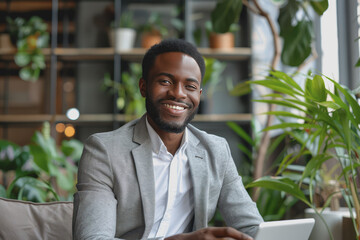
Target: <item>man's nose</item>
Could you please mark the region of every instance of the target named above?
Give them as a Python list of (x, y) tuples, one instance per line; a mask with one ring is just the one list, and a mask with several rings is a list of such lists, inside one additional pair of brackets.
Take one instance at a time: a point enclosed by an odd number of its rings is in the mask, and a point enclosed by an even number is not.
[(184, 86), (181, 84), (174, 84), (172, 88), (170, 89), (169, 94), (173, 95), (176, 99), (186, 98), (186, 94)]

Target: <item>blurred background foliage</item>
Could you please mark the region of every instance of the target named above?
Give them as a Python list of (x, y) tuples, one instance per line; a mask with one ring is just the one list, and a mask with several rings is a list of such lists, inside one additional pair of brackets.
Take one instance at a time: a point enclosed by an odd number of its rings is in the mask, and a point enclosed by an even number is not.
[(74, 139), (62, 141), (61, 146), (56, 146), (55, 141), (50, 135), (50, 124), (45, 122), (41, 131), (36, 131), (33, 136), (32, 141), (29, 145), (20, 146), (6, 140), (0, 140), (0, 169), (3, 173), (0, 188), (0, 196), (8, 198), (32, 201), (35, 202), (44, 202), (60, 200), (67, 200), (71, 201), (75, 190), (77, 168), (77, 164), (81, 156), (83, 145), (80, 141)]

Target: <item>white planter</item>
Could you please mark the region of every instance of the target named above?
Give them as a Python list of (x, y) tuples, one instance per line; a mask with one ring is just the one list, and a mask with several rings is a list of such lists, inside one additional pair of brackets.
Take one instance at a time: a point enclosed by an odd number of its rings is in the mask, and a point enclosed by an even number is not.
[[(337, 211), (330, 211), (330, 209), (325, 209), (322, 213), (322, 215), (326, 222), (333, 235), (334, 239), (335, 240), (348, 240), (342, 238), (342, 228), (343, 216), (348, 216), (349, 214), (349, 209), (347, 208), (341, 208)], [(315, 220), (315, 225), (310, 236), (309, 240), (329, 240), (331, 239), (329, 234), (325, 225), (318, 215), (316, 215), (314, 210), (312, 209), (306, 209), (305, 212), (305, 217), (310, 218), (314, 218)]]
[(109, 35), (110, 45), (115, 48), (114, 49), (116, 52), (133, 49), (136, 36), (136, 32), (134, 29), (128, 28), (116, 28), (118, 29), (113, 29), (109, 31)]

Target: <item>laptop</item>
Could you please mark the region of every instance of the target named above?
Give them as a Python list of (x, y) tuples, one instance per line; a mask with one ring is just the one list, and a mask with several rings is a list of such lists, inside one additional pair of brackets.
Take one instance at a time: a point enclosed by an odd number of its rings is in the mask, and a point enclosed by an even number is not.
[(304, 218), (306, 219), (285, 220), (264, 222), (259, 225), (259, 229), (256, 235), (255, 240), (308, 240), (314, 225), (316, 221), (312, 218)]

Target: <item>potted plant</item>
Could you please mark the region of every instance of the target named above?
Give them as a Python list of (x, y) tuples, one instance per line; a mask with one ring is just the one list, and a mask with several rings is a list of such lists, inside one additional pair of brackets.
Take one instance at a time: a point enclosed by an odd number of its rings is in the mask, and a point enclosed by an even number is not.
[(14, 58), (15, 62), (21, 69), (19, 73), (20, 78), (27, 81), (36, 81), (39, 77), (40, 71), (46, 67), (44, 54), (42, 53), (41, 49), (47, 47), (49, 42), (49, 34), (47, 31), (47, 25), (40, 17), (34, 16), (27, 21), (22, 18), (18, 18), (12, 19), (8, 17), (7, 20), (8, 24), (8, 28), (12, 39), (16, 44), (17, 48), (17, 52)]
[(4, 175), (4, 180), (2, 186), (0, 183), (0, 197), (11, 198), (36, 202), (44, 202), (56, 200), (70, 200), (75, 190), (75, 175), (77, 171), (76, 163), (80, 158), (82, 152), (83, 146), (80, 141), (73, 139), (63, 141), (60, 148), (56, 146), (55, 141), (50, 135), (50, 124), (46, 121), (41, 132), (37, 131), (33, 136), (31, 145), (19, 146), (7, 140), (0, 140), (0, 169)]
[[(214, 58), (204, 58), (205, 62), (206, 70), (206, 72), (202, 81), (202, 85), (204, 89), (207, 94), (203, 94), (201, 97), (201, 109), (202, 113), (211, 113), (211, 109), (213, 109), (213, 96), (218, 87), (219, 84), (222, 78), (221, 77), (226, 67), (226, 62), (218, 60)], [(229, 78), (225, 80), (230, 80)]]
[(117, 92), (117, 99), (116, 104), (118, 109), (124, 112), (126, 120), (130, 120), (134, 118), (134, 117), (138, 117), (145, 113), (145, 101), (138, 89), (138, 82), (141, 77), (141, 64), (137, 63), (129, 63), (129, 71), (123, 71), (121, 77), (121, 82), (116, 82), (111, 79), (110, 74), (105, 74), (102, 88), (106, 91), (108, 91), (113, 94)]
[(120, 52), (119, 51), (132, 49), (134, 46), (136, 35), (135, 25), (133, 20), (133, 16), (132, 12), (123, 12), (118, 22), (113, 21), (111, 24), (111, 28), (109, 32), (109, 37), (111, 46), (113, 46), (116, 52)]
[(234, 47), (234, 36), (233, 32), (239, 28), (237, 23), (242, 9), (242, 0), (219, 0), (211, 13), (211, 21), (207, 23), (207, 32), (208, 30), (210, 48), (221, 48), (226, 49)]
[[(323, 78), (318, 75), (307, 77), (303, 88), (288, 75), (274, 70), (265, 80), (251, 82), (255, 84), (262, 85), (277, 92), (266, 96), (272, 99), (257, 100), (288, 108), (286, 110), (273, 111), (265, 114), (276, 116), (280, 122), (263, 130), (279, 130), (301, 145), (298, 151), (293, 151), (283, 158), (275, 175), (262, 177), (249, 184), (248, 187), (265, 187), (289, 193), (305, 203), (325, 222), (324, 218), (314, 204), (314, 196), (315, 190), (320, 183), (318, 177), (325, 163), (336, 161), (340, 168), (340, 174), (336, 181), (343, 181), (339, 188), (329, 195), (321, 209), (329, 206), (332, 198), (341, 193), (349, 211), (356, 236), (359, 237), (360, 210), (359, 195), (358, 169), (360, 165), (360, 106), (355, 96), (355, 92), (350, 90), (331, 79), (327, 78), (334, 87), (333, 91), (326, 89)], [(294, 175), (289, 167), (301, 158), (305, 159), (305, 165), (300, 175)]]
[(152, 12), (149, 17), (148, 21), (140, 26), (139, 30), (141, 33), (141, 46), (144, 48), (149, 48), (153, 45), (160, 42), (162, 39), (168, 35), (168, 30), (167, 28), (162, 21), (160, 14), (156, 12)]

